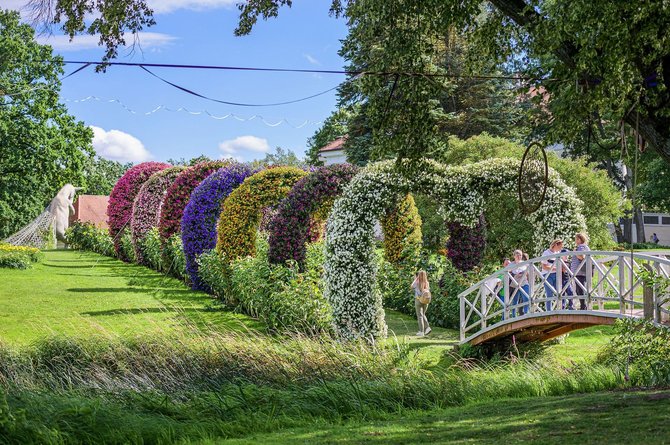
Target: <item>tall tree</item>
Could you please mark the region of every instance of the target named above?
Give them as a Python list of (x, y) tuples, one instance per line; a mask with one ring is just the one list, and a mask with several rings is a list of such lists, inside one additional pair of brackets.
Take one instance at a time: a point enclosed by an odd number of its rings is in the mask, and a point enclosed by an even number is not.
[[(533, 78), (535, 86), (549, 93), (547, 105), (553, 119), (548, 136), (551, 140), (564, 141), (574, 139), (593, 116), (615, 116), (635, 128), (654, 151), (666, 161), (670, 163), (670, 34), (666, 31), (670, 18), (670, 6), (666, 0), (651, 0), (646, 2), (598, 0), (574, 0), (569, 2), (550, 0), (332, 0), (331, 12), (347, 16), (351, 29), (365, 37), (378, 36), (377, 44), (363, 57), (369, 71), (386, 67), (381, 73), (423, 73), (415, 75), (363, 76), (361, 87), (380, 99), (370, 107), (381, 108), (379, 115), (384, 116), (384, 98), (396, 98), (395, 103), (406, 105), (404, 118), (399, 107), (388, 111), (389, 116), (370, 124), (381, 134), (387, 128), (393, 133), (387, 138), (375, 137), (375, 147), (401, 157), (420, 158), (433, 148), (431, 137), (435, 122), (432, 88), (425, 77), (440, 73), (425, 56), (436, 39), (452, 28), (473, 34), (477, 40), (474, 62), (491, 61), (516, 73)], [(29, 0), (41, 11), (51, 11), (47, 7), (55, 6), (54, 22), (62, 22), (64, 30), (70, 35), (86, 32), (100, 34), (101, 43), (107, 46), (107, 57), (113, 56), (116, 47), (123, 42), (123, 31), (136, 32), (154, 23), (145, 0)], [(248, 0), (239, 4), (240, 18), (237, 35), (249, 34), (259, 18), (277, 17), (281, 6), (291, 6), (293, 0)], [(99, 17), (87, 26), (85, 16), (98, 11)], [(416, 34), (417, 26), (428, 32)]]
[(45, 207), (61, 186), (67, 183), (84, 185), (83, 169), (87, 159), (94, 153), (91, 145), (92, 131), (68, 113), (64, 105), (58, 102), (60, 86), (59, 76), (63, 74), (62, 59), (53, 55), (51, 47), (38, 44), (34, 39), (34, 31), (30, 26), (20, 23), (18, 12), (0, 10), (0, 239), (6, 237), (37, 216)]
[(130, 163), (123, 164), (117, 161), (108, 160), (97, 156), (92, 156), (85, 164), (84, 170), (83, 174), (85, 178), (84, 190), (86, 194), (93, 195), (109, 195), (118, 180), (134, 164)]

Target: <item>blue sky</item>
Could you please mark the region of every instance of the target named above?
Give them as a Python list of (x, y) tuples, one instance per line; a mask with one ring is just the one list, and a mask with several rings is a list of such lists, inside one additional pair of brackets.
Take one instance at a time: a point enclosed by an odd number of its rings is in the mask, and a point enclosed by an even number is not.
[[(307, 140), (336, 106), (335, 91), (310, 100), (285, 106), (248, 108), (218, 104), (189, 95), (161, 82), (137, 67), (110, 67), (106, 73), (97, 73), (90, 67), (63, 81), (61, 96), (72, 114), (94, 128), (96, 151), (108, 158), (124, 161), (163, 160), (182, 157), (189, 158), (202, 154), (214, 158), (228, 156), (245, 161), (263, 157), (265, 152), (280, 146), (303, 156)], [(235, 0), (152, 0), (157, 24), (140, 37), (141, 50), (120, 49), (119, 61), (288, 68), (342, 69), (344, 61), (337, 55), (341, 40), (346, 36), (346, 22), (328, 15), (330, 0), (295, 0), (292, 9), (283, 8), (278, 18), (259, 22), (250, 36), (236, 38), (233, 33), (238, 17)], [(228, 101), (251, 103), (279, 102), (304, 97), (332, 88), (344, 80), (344, 75), (240, 72), (153, 68), (155, 73), (173, 82), (208, 96)], [(54, 29), (55, 35), (39, 37), (40, 41), (51, 44), (65, 60), (99, 60), (104, 50), (95, 46), (97, 37), (85, 36), (70, 43)], [(152, 113), (158, 106), (204, 113), (197, 115), (160, 109)], [(2, 0), (16, 7), (27, 0)], [(212, 119), (204, 111), (218, 117), (233, 114), (225, 119)], [(136, 113), (132, 114), (119, 104), (109, 100), (117, 100)], [(78, 65), (67, 65), (66, 72), (72, 72)], [(244, 121), (255, 115), (264, 116), (266, 123), (259, 118)], [(266, 124), (276, 124), (283, 119), (290, 121), (273, 127)]]

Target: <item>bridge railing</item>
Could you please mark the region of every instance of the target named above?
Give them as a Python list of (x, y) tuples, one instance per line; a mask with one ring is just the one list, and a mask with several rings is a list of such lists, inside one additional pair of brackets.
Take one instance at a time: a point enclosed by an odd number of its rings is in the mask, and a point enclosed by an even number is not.
[(567, 310), (580, 310), (618, 313), (622, 316), (646, 317), (658, 323), (667, 322), (670, 318), (670, 251), (644, 252), (586, 251), (557, 253), (512, 264), (475, 284), (460, 294), (460, 337), (462, 342), (476, 336), (483, 330), (521, 317)]

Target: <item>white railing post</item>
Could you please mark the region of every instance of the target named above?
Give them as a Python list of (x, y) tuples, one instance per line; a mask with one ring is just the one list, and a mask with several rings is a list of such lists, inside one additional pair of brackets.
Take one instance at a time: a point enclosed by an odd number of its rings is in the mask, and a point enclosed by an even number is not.
[(585, 294), (587, 309), (592, 310), (592, 303), (591, 299), (592, 289), (592, 273), (593, 269), (592, 264), (592, 256), (587, 252), (585, 257), (586, 263), (585, 265), (586, 269), (585, 290), (586, 296)]
[(554, 310), (558, 310), (562, 309), (563, 303), (563, 261), (562, 257), (558, 257), (554, 262), (555, 268), (555, 292), (556, 290), (554, 301), (555, 299), (554, 305), (555, 304)]
[(536, 304), (534, 300), (535, 300), (534, 294), (535, 284), (535, 268), (533, 263), (531, 263), (527, 266), (530, 266), (529, 272), (527, 278), (528, 281), (529, 295), (527, 296), (529, 301), (528, 306), (528, 312), (531, 313), (536, 312), (534, 309)]
[(481, 328), (482, 330), (486, 328), (487, 307), (487, 303), (486, 299), (487, 297), (486, 292), (482, 292), (482, 287), (480, 286), (479, 292), (480, 296), (481, 314)]
[(503, 278), (504, 305), (504, 319), (507, 320), (509, 319), (510, 315), (509, 307), (511, 302), (510, 288), (509, 283), (510, 276), (509, 272), (505, 272)]
[(620, 313), (625, 315), (625, 304), (624, 300), (625, 288), (625, 260), (622, 254), (618, 259), (619, 265), (619, 295)]
[(462, 295), (460, 298), (460, 340), (461, 342), (465, 340), (465, 299), (468, 295)]

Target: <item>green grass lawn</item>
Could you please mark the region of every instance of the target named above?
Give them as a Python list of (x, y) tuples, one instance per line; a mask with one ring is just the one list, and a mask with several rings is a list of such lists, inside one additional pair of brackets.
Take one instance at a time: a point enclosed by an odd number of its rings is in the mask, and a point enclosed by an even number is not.
[(0, 339), (13, 343), (26, 344), (41, 337), (52, 334), (87, 336), (93, 334), (150, 334), (189, 329), (194, 325), (202, 329), (217, 329), (236, 330), (259, 327), (258, 323), (248, 317), (217, 309), (211, 297), (203, 293), (191, 291), (182, 282), (162, 275), (147, 268), (124, 263), (117, 260), (92, 253), (62, 250), (45, 252), (45, 259), (28, 270), (0, 269)]
[(386, 419), (372, 422), (350, 422), (337, 425), (292, 428), (273, 434), (251, 435), (242, 439), (199, 442), (203, 444), (243, 444), (252, 443), (275, 444), (418, 444), (422, 443), (441, 444), (494, 444), (520, 443), (549, 445), (554, 444), (670, 444), (670, 436), (667, 432), (667, 421), (670, 414), (670, 391), (654, 392), (621, 392), (541, 398), (503, 400), (441, 410), (421, 411), (390, 415)]

